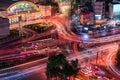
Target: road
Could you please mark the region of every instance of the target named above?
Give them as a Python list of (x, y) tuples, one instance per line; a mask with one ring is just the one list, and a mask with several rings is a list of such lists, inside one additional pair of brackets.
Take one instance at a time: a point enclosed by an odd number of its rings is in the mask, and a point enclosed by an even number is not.
[[(11, 46), (15, 46), (22, 43), (23, 43), (33, 40), (40, 38), (44, 36), (46, 36), (50, 34), (54, 33), (54, 29), (52, 29), (48, 31), (41, 34), (37, 34), (37, 33), (31, 30), (27, 29), (28, 30), (31, 32), (32, 32), (33, 35), (30, 37), (19, 40), (15, 42), (13, 42), (9, 44), (8, 44), (0, 49), (0, 55), (10, 53), (21, 51), (21, 49), (20, 48), (16, 48), (16, 47), (15, 48), (11, 48)], [(5, 49), (7, 50), (4, 50)]]
[(66, 40), (77, 42), (88, 43), (94, 44), (103, 43), (115, 41), (120, 40), (120, 36), (119, 38), (120, 34), (112, 35), (111, 35), (104, 37), (93, 38), (89, 38), (87, 34), (86, 36), (85, 34), (82, 36), (77, 35), (69, 31), (67, 31), (66, 27), (61, 23), (60, 22), (57, 17), (57, 20), (55, 17), (54, 19), (50, 19), (50, 21), (48, 18), (48, 21), (55, 24), (56, 25), (56, 29), (58, 33), (58, 35), (62, 38)]
[(106, 58), (106, 63), (108, 68), (111, 73), (113, 73), (114, 76), (116, 76), (116, 78), (120, 79), (120, 72), (115, 66), (115, 59), (117, 52), (119, 49), (119, 44), (118, 47), (114, 48), (113, 46), (114, 49), (110, 51), (112, 53), (108, 54), (108, 56)]
[[(35, 78), (37, 76), (32, 76), (35, 75), (39, 75), (38, 77), (37, 80), (46, 80), (45, 71), (44, 73), (45, 69), (47, 60), (45, 59), (41, 60), (39, 60), (28, 63), (27, 63), (20, 65), (10, 68), (2, 70), (0, 70), (0, 80), (17, 80), (15, 79), (22, 80), (26, 80), (26, 79), (30, 80), (31, 77)], [(83, 63), (84, 59), (89, 58), (95, 59), (97, 54), (96, 53), (101, 51), (102, 50), (107, 50), (105, 49), (112, 51), (112, 52), (108, 54), (112, 54), (115, 49), (117, 49), (118, 45), (114, 43), (112, 44), (110, 44), (106, 45), (93, 48), (90, 49), (85, 51), (79, 52), (79, 54), (75, 55), (77, 54), (71, 54), (67, 56), (68, 61), (69, 60), (72, 60), (78, 58), (80, 62), (82, 61)], [(92, 54), (89, 53), (89, 50), (95, 51), (97, 52), (92, 52)], [(42, 77), (45, 79), (41, 79), (40, 78), (40, 77), (43, 78)], [(102, 53), (98, 53), (101, 54), (102, 56)], [(42, 71), (44, 72), (41, 72)], [(43, 76), (41, 76), (40, 75), (41, 75)]]
[[(84, 50), (88, 52), (88, 54), (96, 54), (97, 58), (96, 56), (96, 59), (93, 59), (93, 57), (87, 58), (87, 61), (89, 64), (85, 64), (87, 63), (83, 64), (83, 66), (88, 65), (86, 66), (90, 66), (90, 64), (93, 64), (100, 66), (108, 67), (106, 68), (109, 72), (110, 71), (111, 74), (115, 76), (111, 76), (111, 77), (115, 77), (115, 80), (119, 80), (120, 78), (120, 71), (116, 68), (115, 63), (115, 58), (117, 53), (119, 49), (119, 44), (115, 42), (113, 46), (109, 45), (106, 45), (106, 49), (104, 45), (104, 47), (105, 48), (101, 47), (96, 48), (96, 50), (101, 50), (96, 52), (95, 50), (94, 50), (90, 48), (91, 49)], [(76, 50), (73, 50), (77, 52), (79, 51), (75, 49), (77, 48), (73, 48)], [(105, 54), (100, 54), (103, 53)], [(109, 46), (109, 50), (108, 48)]]
[[(97, 38), (93, 39), (95, 38), (89, 38), (91, 39), (87, 38), (86, 39), (86, 35), (81, 36), (83, 37), (77, 35), (72, 32), (67, 30), (67, 29), (69, 25), (67, 25), (67, 27), (64, 25), (69, 23), (69, 21), (67, 20), (62, 20), (64, 19), (59, 16), (59, 15), (54, 17), (44, 19), (40, 19), (27, 22), (22, 22), (20, 23), (22, 27), (23, 26), (29, 24), (38, 23), (39, 22), (43, 22), (47, 20), (47, 21), (52, 23), (56, 25), (56, 29), (58, 33), (59, 36), (64, 39), (76, 42), (91, 43), (97, 43), (95, 44), (100, 43), (111, 42), (117, 40), (119, 40), (120, 38), (120, 37), (117, 36), (120, 36), (120, 34), (108, 36), (107, 37)], [(18, 24), (12, 24), (10, 27), (12, 28), (10, 29), (18, 27)], [(50, 30), (48, 33), (49, 35)], [(66, 22), (63, 22), (64, 21)]]
[(42, 59), (35, 61), (23, 64), (9, 68), (1, 70), (0, 71), (1, 75), (0, 73), (0, 80), (15, 80), (26, 77), (26, 75), (30, 75), (30, 74), (38, 71), (43, 69), (44, 67), (45, 69), (46, 64), (45, 63), (47, 62), (47, 58), (43, 58), (45, 59)]
[[(35, 37), (30, 39), (31, 40), (35, 38), (39, 38), (40, 36), (44, 36), (50, 34), (52, 32), (57, 31), (59, 37), (66, 40), (76, 42), (76, 44), (73, 45), (76, 46), (77, 45), (77, 42), (81, 42), (85, 41), (85, 43), (97, 43), (95, 44), (100, 43), (111, 42), (116, 40), (120, 40), (120, 34), (110, 36), (99, 38), (95, 38), (95, 39), (93, 38), (89, 40), (85, 38), (83, 38), (80, 36), (76, 35), (71, 32), (67, 31), (63, 24), (59, 22), (56, 18), (54, 19), (50, 18), (52, 19), (48, 19), (48, 21), (54, 23), (56, 26), (56, 28), (50, 31), (40, 34), (35, 34)], [(40, 61), (33, 62), (37, 65), (32, 65), (33, 63), (28, 64), (30, 63), (26, 64), (28, 65), (23, 64), (21, 67), (21, 65), (17, 66), (17, 69), (14, 67), (11, 68), (11, 70), (9, 67), (7, 72), (5, 68), (5, 71), (1, 72), (1, 75), (0, 73), (1, 77), (0, 80), (14, 80), (18, 78), (19, 79), (24, 78), (26, 79), (26, 77), (29, 78), (27, 77), (32, 76), (36, 74), (37, 75), (41, 74), (42, 76), (41, 75), (38, 79), (41, 77), (42, 77), (44, 78), (40, 80), (46, 80), (45, 75), (45, 74), (44, 70), (45, 71), (46, 62), (47, 60), (41, 63), (38, 62)], [(95, 59), (94, 58), (96, 57), (97, 53), (98, 52), (102, 50), (102, 49), (106, 49), (109, 48), (109, 49), (113, 50), (112, 52), (109, 53), (113, 54), (113, 51), (115, 50), (112, 49), (117, 49), (116, 45), (117, 46), (119, 46), (114, 44), (114, 43), (112, 44), (106, 45), (102, 47), (99, 47), (99, 46), (93, 49), (90, 49), (90, 51), (93, 53), (89, 53), (89, 50), (84, 51), (79, 53), (74, 52), (77, 54), (71, 54), (67, 56), (69, 60), (78, 58), (80, 61), (84, 61), (84, 59), (89, 58)], [(6, 50), (7, 51), (15, 51), (13, 52), (17, 51), (16, 49), (10, 50), (12, 49), (10, 49)], [(28, 24), (26, 23), (20, 23), (23, 25)], [(17, 24), (15, 25), (14, 23), (13, 27), (15, 28)], [(43, 71), (44, 73), (44, 74), (43, 75), (41, 71)], [(112, 45), (112, 47), (115, 46), (115, 48), (111, 48)], [(112, 65), (110, 64), (106, 64), (110, 66)], [(30, 23), (34, 22), (33, 23), (36, 21), (32, 21)], [(5, 49), (4, 51), (3, 49), (3, 54), (5, 51)], [(25, 41), (29, 41), (27, 40), (22, 40)], [(40, 20), (36, 20), (39, 22)], [(43, 20), (41, 20), (41, 21), (45, 21)], [(99, 53), (99, 54), (103, 55), (100, 53)], [(107, 60), (110, 61), (110, 60), (111, 59)], [(76, 49), (75, 47), (73, 48)], [(34, 76), (33, 78), (35, 78)], [(21, 79), (23, 80), (25, 79)]]
[[(61, 23), (60, 24), (59, 17), (54, 17), (56, 18), (49, 18), (47, 21), (52, 23), (56, 25), (55, 27), (57, 27), (55, 29), (51, 29), (51, 31), (48, 31), (44, 33), (40, 34), (36, 34), (36, 33), (32, 31), (33, 34), (34, 35), (29, 38), (18, 41), (7, 45), (7, 47), (8, 47), (12, 46), (16, 44), (25, 42), (35, 39), (48, 35), (54, 33), (54, 31), (57, 31), (59, 37), (66, 40), (77, 42), (85, 43), (94, 44), (103, 43), (110, 42), (118, 40), (120, 40), (120, 34), (108, 36), (106, 37), (94, 38), (96, 39), (92, 38), (90, 39), (85, 37), (87, 36), (85, 35), (83, 35), (83, 37), (77, 35), (69, 31), (67, 31), (65, 26)], [(16, 49), (7, 49), (6, 51), (1, 48), (0, 53), (4, 54), (7, 53), (13, 52), (17, 52), (17, 49), (19, 52), (19, 49), (14, 48)], [(30, 23), (26, 22), (28, 23), (24, 22), (21, 22), (21, 24), (22, 26), (28, 24), (32, 23), (30, 24), (46, 21), (44, 19), (40, 19), (38, 20), (28, 22)], [(11, 28), (16, 28), (18, 24), (13, 24), (12, 26), (11, 24)]]

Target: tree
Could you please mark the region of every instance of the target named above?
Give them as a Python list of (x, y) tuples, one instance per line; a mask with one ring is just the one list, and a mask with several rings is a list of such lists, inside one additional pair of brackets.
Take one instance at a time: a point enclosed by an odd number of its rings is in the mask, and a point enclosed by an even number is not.
[(53, 55), (49, 57), (48, 60), (46, 71), (46, 74), (48, 78), (57, 77), (58, 73), (55, 71), (58, 70), (56, 66), (56, 57), (57, 56)]
[(53, 8), (56, 13), (60, 12), (59, 11), (59, 6), (57, 2), (53, 2), (52, 4), (54, 8)]
[(67, 77), (74, 76), (77, 74), (80, 68), (78, 66), (78, 62), (77, 58), (74, 62), (74, 60), (71, 61), (71, 63), (69, 63), (65, 56), (63, 54), (59, 54), (57, 55), (53, 55), (48, 58), (48, 61), (46, 69), (46, 74), (48, 78), (56, 77), (57, 80), (57, 77), (61, 78), (61, 80), (66, 80)]
[(78, 64), (78, 59), (74, 60), (71, 60), (71, 64), (74, 72), (73, 75), (75, 77), (79, 71), (80, 69), (79, 65)]
[(116, 56), (116, 63), (119, 68), (120, 68), (120, 50), (119, 50)]

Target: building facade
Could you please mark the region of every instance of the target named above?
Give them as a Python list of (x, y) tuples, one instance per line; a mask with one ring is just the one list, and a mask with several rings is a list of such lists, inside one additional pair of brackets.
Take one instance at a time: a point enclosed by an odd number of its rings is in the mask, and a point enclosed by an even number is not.
[(10, 24), (9, 23), (9, 19), (7, 18), (0, 17), (0, 37), (2, 37), (6, 36), (10, 34), (10, 29), (9, 28)]
[(109, 6), (109, 17), (114, 20), (120, 20), (120, 8), (119, 10), (120, 6), (120, 2), (112, 2), (114, 3), (110, 3)]
[(96, 20), (100, 20), (100, 19), (104, 18), (105, 14), (105, 2), (103, 1), (98, 1), (93, 4), (95, 14), (95, 18)]
[(20, 2), (16, 2), (10, 5), (8, 6), (10, 7), (7, 7), (6, 11), (0, 11), (0, 15), (5, 17), (9, 19), (9, 22), (10, 24), (19, 22), (19, 16), (21, 16), (21, 20), (23, 21), (27, 21), (34, 20), (40, 18), (46, 17), (47, 16), (51, 16), (51, 12), (52, 8), (51, 5), (46, 5), (48, 6), (42, 5), (37, 5), (29, 1), (18, 1)]
[(89, 25), (93, 25), (94, 23), (94, 13), (92, 12), (83, 12), (82, 14), (81, 12), (80, 18), (80, 22), (81, 24), (85, 24), (85, 23)]

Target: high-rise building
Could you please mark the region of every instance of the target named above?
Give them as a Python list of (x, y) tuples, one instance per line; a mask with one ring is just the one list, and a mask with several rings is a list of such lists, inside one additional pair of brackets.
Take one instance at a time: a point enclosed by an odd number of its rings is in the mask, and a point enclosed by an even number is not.
[(95, 15), (95, 19), (98, 20), (102, 19), (105, 15), (105, 1), (98, 1), (93, 4)]
[(89, 25), (93, 25), (94, 23), (94, 13), (92, 12), (82, 12), (80, 16), (80, 20), (81, 24), (85, 24), (85, 23)]
[(113, 2), (109, 4), (109, 17), (112, 19), (116, 20), (120, 20), (120, 8), (119, 10), (120, 6), (120, 3), (118, 2)]

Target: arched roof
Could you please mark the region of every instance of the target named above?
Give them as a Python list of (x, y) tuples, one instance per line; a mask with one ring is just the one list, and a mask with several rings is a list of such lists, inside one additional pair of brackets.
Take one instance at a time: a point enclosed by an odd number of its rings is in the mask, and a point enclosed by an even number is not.
[(21, 1), (14, 3), (7, 8), (7, 12), (10, 13), (18, 12), (25, 11), (38, 10), (38, 9), (37, 5), (31, 2), (27, 1)]

